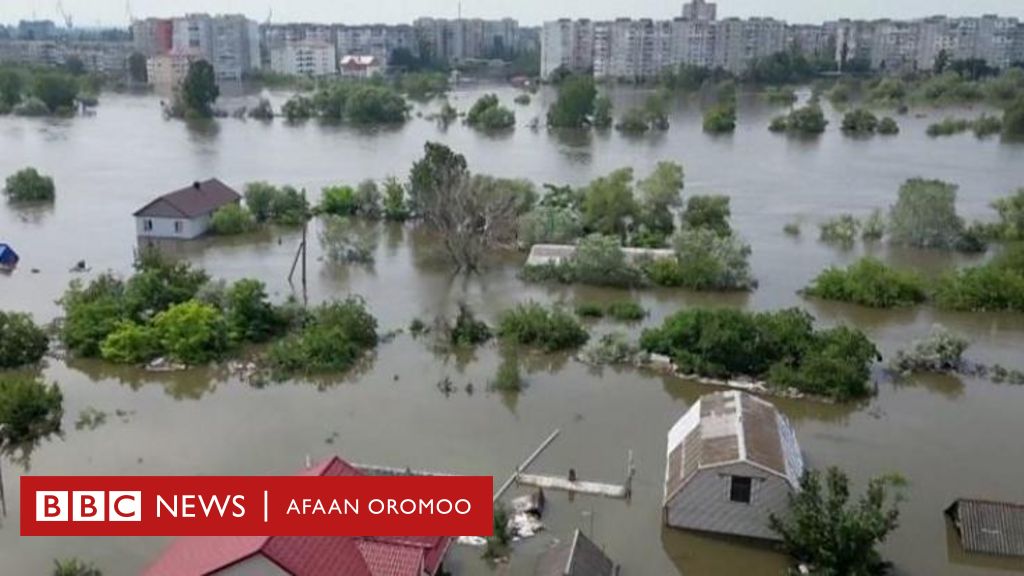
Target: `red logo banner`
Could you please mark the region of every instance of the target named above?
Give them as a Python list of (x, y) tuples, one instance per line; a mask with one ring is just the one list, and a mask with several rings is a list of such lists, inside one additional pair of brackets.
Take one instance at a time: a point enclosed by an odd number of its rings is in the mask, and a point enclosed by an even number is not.
[(91, 476), (73, 477), (21, 476), (21, 536), (221, 536), (436, 536), (491, 535), (493, 478), (473, 476), (277, 476), (269, 477)]

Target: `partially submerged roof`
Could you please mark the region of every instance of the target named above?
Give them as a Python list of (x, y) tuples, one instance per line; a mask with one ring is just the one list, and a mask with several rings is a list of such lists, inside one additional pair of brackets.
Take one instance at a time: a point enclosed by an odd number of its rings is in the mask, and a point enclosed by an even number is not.
[(607, 557), (601, 549), (577, 529), (571, 542), (567, 542), (553, 548), (541, 556), (534, 576), (613, 576), (616, 572), (616, 567), (613, 561)]
[[(574, 256), (577, 248), (574, 244), (534, 244), (531, 248), (526, 264), (531, 265), (557, 264)], [(671, 249), (648, 248), (638, 247), (622, 247), (621, 249), (627, 261), (633, 263), (646, 259), (655, 260), (675, 258), (675, 252)]]
[(1024, 557), (1024, 505), (1019, 504), (970, 499), (959, 499), (946, 511), (952, 518), (957, 529), (963, 549), (968, 552), (1008, 556), (1017, 556)]
[(786, 418), (770, 403), (758, 397), (739, 391), (725, 391), (702, 396), (672, 428), (668, 435), (665, 501), (670, 499), (700, 470), (742, 462), (748, 463), (785, 479), (796, 489), (803, 471), (803, 462), (794, 431)]
[[(452, 541), (449, 537), (421, 537), (259, 536), (241, 537), (187, 537), (178, 539), (143, 573), (147, 576), (202, 576), (213, 574), (258, 555), (263, 556), (293, 576), (331, 576), (342, 574), (349, 576), (418, 576), (436, 573)], [(302, 472), (306, 476), (355, 476), (363, 473), (338, 457), (331, 457)]]
[(241, 199), (241, 195), (218, 179), (214, 178), (201, 182), (195, 182), (189, 186), (159, 197), (135, 212), (133, 216), (140, 217), (169, 218), (183, 218), (190, 219), (209, 214), (226, 205), (237, 202)]
[(18, 255), (11, 246), (5, 243), (0, 243), (0, 264), (16, 264), (20, 259)]

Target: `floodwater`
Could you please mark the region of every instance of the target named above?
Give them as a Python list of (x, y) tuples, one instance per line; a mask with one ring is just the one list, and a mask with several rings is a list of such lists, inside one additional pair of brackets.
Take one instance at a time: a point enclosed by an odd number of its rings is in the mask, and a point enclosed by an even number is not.
[[(668, 133), (631, 138), (615, 134), (554, 134), (525, 127), (554, 97), (542, 91), (529, 107), (516, 107), (520, 126), (511, 134), (487, 136), (455, 123), (445, 131), (420, 116), (398, 129), (370, 131), (311, 123), (296, 126), (226, 119), (202, 128), (161, 119), (158, 96), (105, 95), (94, 116), (62, 120), (0, 118), (0, 175), (31, 165), (55, 177), (59, 197), (50, 209), (22, 209), (0, 204), (0, 241), (10, 242), (23, 256), (20, 270), (0, 279), (0, 308), (30, 312), (45, 322), (60, 312), (55, 302), (71, 279), (130, 269), (135, 239), (132, 212), (155, 196), (213, 175), (236, 187), (255, 179), (307, 187), (314, 199), (323, 185), (396, 175), (404, 178), (426, 140), (440, 140), (466, 155), (472, 171), (575, 186), (624, 165), (644, 176), (659, 160), (673, 160), (686, 166), (686, 193), (730, 194), (734, 226), (753, 245), (753, 266), (761, 287), (749, 295), (699, 295), (667, 289), (634, 293), (652, 313), (644, 323), (625, 328), (634, 334), (686, 305), (727, 305), (759, 310), (802, 305), (825, 324), (849, 322), (865, 330), (888, 356), (939, 322), (973, 339), (970, 358), (1024, 369), (1024, 315), (945, 314), (926, 308), (884, 312), (804, 300), (796, 292), (827, 265), (852, 262), (866, 249), (846, 251), (818, 244), (816, 223), (841, 211), (865, 215), (894, 201), (899, 183), (916, 175), (959, 183), (959, 209), (967, 218), (991, 216), (988, 203), (1024, 184), (1024, 148), (967, 135), (935, 140), (924, 136), (925, 126), (947, 112), (900, 117), (902, 133), (895, 138), (850, 139), (833, 128), (820, 138), (805, 140), (770, 134), (765, 126), (778, 109), (743, 98), (736, 134), (717, 138), (701, 133), (699, 106), (680, 99)], [(786, 558), (747, 543), (662, 528), (660, 506), (667, 429), (709, 387), (634, 369), (593, 370), (568, 357), (524, 356), (528, 388), (516, 397), (486, 391), (503, 352), (493, 343), (469, 357), (438, 356), (429, 343), (404, 334), (381, 346), (372, 360), (346, 377), (253, 388), (215, 369), (158, 375), (91, 362), (49, 360), (42, 376), (60, 383), (65, 395), (64, 435), (43, 442), (26, 458), (1, 460), (9, 514), (0, 527), (0, 573), (18, 575), (46, 573), (55, 557), (77, 556), (96, 562), (108, 576), (137, 574), (168, 542), (158, 538), (21, 538), (18, 534), (18, 474), (289, 474), (307, 459), (337, 454), (352, 461), (495, 476), (496, 486), (555, 428), (562, 436), (534, 463), (533, 471), (563, 474), (572, 466), (582, 478), (621, 482), (629, 449), (638, 463), (632, 502), (549, 494), (548, 532), (518, 547), (506, 573), (531, 575), (535, 558), (554, 538), (566, 538), (576, 526), (588, 533), (631, 575), (781, 574)], [(1024, 501), (1024, 389), (971, 378), (923, 377), (902, 383), (880, 382), (877, 396), (860, 405), (835, 406), (783, 399), (776, 403), (793, 420), (806, 458), (812, 466), (842, 465), (860, 485), (871, 476), (898, 471), (910, 482), (900, 526), (883, 549), (901, 575), (997, 574), (1016, 565), (959, 554), (942, 512), (958, 496)], [(491, 321), (504, 308), (528, 299), (572, 303), (625, 297), (621, 290), (525, 285), (515, 276), (524, 255), (498, 257), (479, 277), (452, 277), (431, 239), (409, 226), (370, 226), (364, 231), (377, 239), (375, 266), (345, 267), (324, 263), (313, 230), (308, 292), (312, 302), (354, 294), (363, 295), (385, 331), (404, 327), (414, 318), (451, 314), (462, 299)], [(297, 233), (277, 231), (249, 238), (199, 241), (176, 249), (217, 278), (258, 277), (279, 300), (292, 293), (286, 279), (298, 240)], [(893, 251), (883, 247), (867, 249), (890, 261), (932, 274), (973, 259), (923, 251)], [(491, 574), (476, 549), (456, 549), (448, 564), (457, 575)], [(108, 413), (106, 424), (76, 430), (77, 415), (88, 406)], [(456, 106), (465, 110), (484, 89), (472, 88), (454, 94)], [(786, 237), (782, 225), (797, 219), (805, 224), (801, 238)], [(624, 90), (615, 95), (620, 108), (643, 95)], [(457, 390), (446, 397), (435, 384), (447, 375)], [(92, 271), (73, 275), (68, 268), (83, 259)], [(514, 91), (497, 88), (510, 106)], [(617, 328), (602, 321), (596, 332)]]

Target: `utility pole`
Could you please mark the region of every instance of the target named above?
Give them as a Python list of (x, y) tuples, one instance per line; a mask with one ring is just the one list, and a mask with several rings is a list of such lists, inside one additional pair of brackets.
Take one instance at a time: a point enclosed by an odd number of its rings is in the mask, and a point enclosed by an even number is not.
[[(307, 248), (308, 226), (310, 215), (307, 207), (304, 218), (302, 233), (302, 238), (291, 267), (288, 277), (289, 284), (294, 288), (293, 279), (295, 271), (301, 256), (301, 278), (303, 302), (304, 307), (308, 305), (307, 276)], [(302, 196), (304, 207), (306, 204), (306, 192), (303, 188)]]

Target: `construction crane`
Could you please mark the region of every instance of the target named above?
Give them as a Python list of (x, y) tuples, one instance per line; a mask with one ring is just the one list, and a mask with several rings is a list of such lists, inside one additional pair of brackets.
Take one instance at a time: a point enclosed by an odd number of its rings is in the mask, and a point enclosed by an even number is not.
[(62, 0), (58, 0), (56, 4), (56, 8), (57, 12), (61, 17), (64, 21), (66, 28), (70, 31), (73, 27), (73, 19), (71, 15), (65, 11), (63, 5)]
[(132, 12), (130, 0), (126, 0), (125, 4), (125, 8), (126, 14), (130, 23), (134, 23), (136, 20)]

